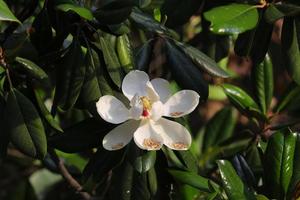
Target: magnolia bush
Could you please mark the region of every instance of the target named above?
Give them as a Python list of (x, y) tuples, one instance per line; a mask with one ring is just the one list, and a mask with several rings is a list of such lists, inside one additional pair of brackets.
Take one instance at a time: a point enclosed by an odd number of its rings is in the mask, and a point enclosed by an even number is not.
[(228, 199), (237, 200), (300, 199), (300, 194), (300, 105), (300, 2), (296, 0), (221, 0), (217, 1), (199, 0), (79, 0), (0, 0), (0, 199), (17, 200), (115, 200), (193, 200), (208, 199), (223, 200)]

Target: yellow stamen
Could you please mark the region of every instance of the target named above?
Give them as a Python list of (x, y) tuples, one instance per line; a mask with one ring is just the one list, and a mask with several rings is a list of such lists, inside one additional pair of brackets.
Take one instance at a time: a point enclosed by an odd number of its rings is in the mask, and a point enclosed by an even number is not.
[(149, 138), (148, 139), (144, 139), (143, 143), (143, 147), (144, 146), (151, 149), (158, 149), (161, 145), (161, 143), (153, 139)]
[(143, 106), (143, 108), (147, 110), (151, 110), (152, 106), (151, 102), (150, 101), (147, 97), (143, 96), (139, 98), (141, 99)]
[(177, 143), (173, 143), (172, 146), (173, 148), (178, 149), (187, 149), (188, 145), (187, 147), (187, 144), (180, 142), (175, 142)]

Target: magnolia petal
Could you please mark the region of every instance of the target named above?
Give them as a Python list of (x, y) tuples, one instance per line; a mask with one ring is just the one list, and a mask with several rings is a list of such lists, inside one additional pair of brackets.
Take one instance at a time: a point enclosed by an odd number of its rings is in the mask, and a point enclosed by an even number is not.
[(150, 81), (146, 84), (146, 88), (147, 96), (148, 97), (150, 101), (154, 102), (159, 100), (160, 98), (160, 97), (156, 91), (155, 90)]
[(163, 138), (157, 133), (156, 133), (154, 127), (153, 129), (154, 123), (154, 121), (148, 119), (146, 120), (142, 120), (142, 121), (138, 129), (135, 131), (134, 136), (134, 140), (137, 146), (142, 149), (147, 150), (158, 150), (162, 147), (163, 143)]
[(97, 110), (100, 116), (106, 121), (114, 124), (118, 124), (123, 122), (129, 119), (129, 111), (122, 102), (115, 97), (110, 95), (105, 95), (100, 98), (96, 104)]
[(173, 121), (162, 118), (156, 122), (156, 126), (154, 126), (154, 129), (163, 137), (164, 145), (165, 145), (170, 148), (176, 150), (186, 150), (190, 147), (192, 140), (191, 136), (189, 132), (185, 127), (178, 123)]
[(176, 93), (168, 99), (168, 100), (164, 105), (164, 116), (178, 118), (176, 117), (181, 117), (190, 113), (196, 108), (199, 102), (199, 97), (200, 97), (197, 92), (190, 90), (183, 90)]
[(157, 101), (152, 104), (151, 113), (151, 120), (152, 118), (155, 122), (156, 121), (161, 118), (164, 113), (163, 105), (161, 101)]
[(151, 83), (155, 91), (156, 91), (160, 98), (160, 101), (164, 103), (170, 98), (171, 94), (170, 85), (168, 81), (164, 79), (160, 78), (156, 78), (151, 80)]
[(137, 94), (139, 96), (147, 96), (146, 86), (149, 81), (149, 77), (148, 76), (145, 72), (137, 70), (136, 70), (129, 72), (124, 78), (122, 84), (122, 90), (125, 96), (130, 100)]
[(141, 116), (143, 111), (143, 107), (141, 103), (140, 102), (140, 98), (137, 94), (131, 99), (130, 104), (131, 107), (129, 111), (130, 113), (130, 118), (138, 120)]
[(134, 120), (130, 120), (118, 126), (112, 130), (103, 138), (103, 142), (102, 143), (104, 148), (111, 151), (113, 150), (117, 150), (122, 148), (130, 142), (133, 136), (133, 134), (138, 127), (140, 123), (139, 121)]

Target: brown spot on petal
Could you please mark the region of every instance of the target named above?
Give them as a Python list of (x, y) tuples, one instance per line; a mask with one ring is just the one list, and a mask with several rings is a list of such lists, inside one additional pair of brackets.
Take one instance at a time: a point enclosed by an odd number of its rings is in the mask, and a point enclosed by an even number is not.
[(187, 149), (188, 145), (184, 143), (180, 142), (176, 142), (176, 143), (171, 144), (172, 147), (176, 149)]
[(123, 147), (124, 145), (124, 143), (118, 143), (110, 147), (114, 150), (119, 149)]
[(143, 146), (148, 148), (151, 149), (159, 149), (161, 145), (161, 143), (153, 139), (149, 138), (148, 139), (144, 139), (143, 144)]
[(180, 115), (184, 113), (185, 112), (173, 112), (171, 113), (170, 114), (170, 115), (175, 117)]

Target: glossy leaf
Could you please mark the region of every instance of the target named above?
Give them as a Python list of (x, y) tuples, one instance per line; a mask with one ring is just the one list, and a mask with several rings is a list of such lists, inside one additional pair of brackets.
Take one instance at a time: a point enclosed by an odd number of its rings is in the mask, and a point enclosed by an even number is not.
[(233, 109), (229, 107), (225, 107), (213, 116), (213, 117), (208, 123), (206, 126), (204, 136), (203, 145), (203, 149), (204, 151), (211, 147), (216, 146), (223, 142), (232, 136), (235, 126), (237, 118), (237, 114)]
[[(229, 4), (231, 5), (222, 6), (214, 8), (204, 13), (204, 17), (209, 21), (211, 22), (210, 30), (215, 33), (220, 34), (236, 34), (244, 32), (253, 28), (256, 26), (258, 19), (258, 13), (256, 7), (250, 5), (242, 4)], [(223, 17), (218, 17), (221, 16)]]
[(0, 0), (0, 20), (3, 21), (1, 20), (6, 21), (12, 21), (16, 22), (21, 23), (14, 15), (8, 7), (4, 0)]
[(133, 3), (132, 1), (128, 0), (121, 0), (117, 1), (116, 0), (112, 1), (101, 1), (100, 3), (100, 7), (94, 11), (93, 16), (102, 24), (117, 24), (121, 23), (127, 19), (132, 11)]
[(286, 109), (288, 110), (293, 109), (291, 108), (295, 106), (293, 105), (297, 105), (297, 102), (300, 97), (299, 95), (300, 91), (300, 86), (294, 83), (292, 83), (286, 90), (279, 101), (275, 109), (276, 112), (281, 112)]
[(158, 187), (158, 182), (155, 168), (154, 167), (150, 168), (150, 169), (147, 174), (148, 175), (148, 179), (149, 189), (151, 193), (152, 196), (153, 194), (153, 196), (157, 193)]
[(236, 172), (243, 182), (247, 187), (255, 187), (256, 181), (255, 176), (252, 170), (245, 159), (243, 155), (237, 154), (236, 157), (235, 155), (231, 161), (231, 162), (236, 171)]
[(266, 113), (267, 112), (271, 102), (273, 95), (273, 68), (271, 60), (269, 56), (267, 55), (262, 63), (258, 65), (254, 66), (254, 79), (257, 99), (259, 100), (259, 105), (262, 112), (262, 113)]
[(152, 56), (152, 51), (154, 40), (149, 40), (139, 48), (135, 57), (136, 57), (136, 68), (139, 70), (146, 71), (147, 73), (149, 66)]
[(197, 161), (195, 157), (191, 152), (192, 151), (186, 150), (188, 151), (179, 151), (175, 153), (176, 155), (177, 153), (178, 157), (186, 167), (186, 171), (187, 170), (191, 172), (197, 173), (198, 172), (198, 168)]
[(285, 65), (289, 71), (290, 75), (296, 83), (300, 84), (300, 55), (298, 41), (295, 20), (294, 18), (285, 17), (282, 29), (281, 42), (282, 40), (282, 47), (283, 59), (285, 63)]
[(134, 165), (134, 167), (138, 172), (143, 173), (149, 171), (154, 166), (156, 158), (156, 153), (155, 151), (151, 151), (149, 152), (148, 152), (143, 155), (136, 157), (136, 158), (133, 165)]
[(72, 4), (60, 4), (56, 6), (56, 8), (62, 11), (67, 12), (71, 11), (74, 12), (83, 18), (88, 20), (92, 20), (93, 19), (93, 15), (91, 11), (89, 9)]
[(189, 45), (178, 42), (174, 40), (173, 40), (187, 56), (191, 58), (195, 64), (208, 73), (214, 76), (225, 78), (226, 78), (230, 77), (228, 73), (218, 66), (216, 62), (196, 48)]
[(273, 23), (277, 20), (284, 17), (286, 15), (280, 11), (276, 6), (277, 5), (270, 4), (268, 8), (266, 10), (264, 14), (264, 17), (268, 23)]
[(259, 12), (260, 16), (259, 21), (257, 26), (253, 29), (240, 34), (239, 35), (236, 41), (234, 48), (235, 53), (240, 56), (250, 57), (254, 65), (258, 65), (259, 64), (263, 61), (268, 50), (272, 33), (273, 28), (273, 24), (269, 24), (265, 19), (263, 16), (265, 12), (266, 11), (262, 10)]
[(225, 93), (232, 104), (239, 110), (243, 113), (248, 115), (252, 115), (256, 116), (263, 117), (260, 111), (259, 112), (259, 108), (255, 101), (243, 90), (240, 88), (236, 86), (228, 84), (223, 84), (223, 88)]
[(58, 105), (64, 110), (68, 110), (74, 106), (80, 94), (83, 84), (86, 72), (86, 68), (84, 62), (84, 56), (80, 45), (78, 40), (75, 37), (68, 51), (62, 59), (60, 66), (60, 68), (57, 73), (58, 73), (58, 78), (56, 91), (55, 96), (55, 100), (54, 98), (55, 104), (58, 100)]
[(125, 35), (118, 36), (116, 40), (116, 47), (119, 60), (122, 67), (125, 71), (127, 73), (132, 70), (133, 70), (134, 66), (134, 61), (133, 57), (132, 48), (129, 39), (128, 35), (124, 34)]
[(99, 54), (99, 52), (95, 51), (95, 49), (90, 46), (88, 46), (88, 47), (85, 60), (86, 60), (86, 71), (84, 81), (81, 92), (79, 98), (80, 103), (84, 108), (88, 108), (93, 105), (95, 105), (95, 103), (101, 96), (106, 95), (110, 95), (112, 94), (112, 90), (107, 80), (107, 76), (105, 76), (105, 73), (103, 68), (104, 62), (101, 61)]
[(225, 160), (219, 160), (217, 162), (222, 180), (223, 186), (227, 195), (229, 199), (235, 200), (244, 199), (256, 199), (254, 193), (247, 188), (243, 183), (239, 176), (236, 173), (236, 172), (230, 162)]
[(31, 77), (39, 80), (48, 78), (48, 76), (45, 71), (38, 66), (33, 62), (27, 59), (19, 57), (17, 57), (15, 58), (16, 62), (20, 63), (24, 71)]
[(124, 151), (108, 151), (103, 148), (100, 147), (95, 154), (93, 154), (85, 168), (83, 172), (83, 182), (88, 185), (88, 181), (90, 181), (96, 183), (96, 184), (107, 175), (108, 172), (118, 166), (123, 160)]
[(288, 195), (287, 198), (290, 199), (292, 195), (294, 195), (299, 188), (298, 184), (300, 180), (300, 156), (300, 137), (299, 133), (297, 133), (297, 137), (296, 144), (294, 152), (293, 169), (293, 171), (290, 182), (287, 195)]
[(174, 178), (176, 180), (182, 183), (187, 184), (193, 187), (197, 188), (202, 191), (209, 192), (210, 192), (209, 180), (203, 177), (196, 174), (197, 173), (183, 171), (177, 170), (173, 170), (169, 169), (168, 171)]
[(297, 134), (286, 131), (279, 131), (274, 133), (269, 140), (265, 155), (264, 165), (265, 171), (265, 179), (266, 183), (265, 185), (270, 198), (275, 198), (279, 199), (283, 198), (286, 194), (289, 184), (293, 171), (293, 163)]
[(51, 147), (56, 148), (64, 152), (71, 153), (79, 152), (93, 148), (102, 145), (101, 135), (103, 136), (115, 127), (113, 125), (105, 122), (98, 119), (93, 118), (89, 118), (74, 125), (64, 130), (64, 133), (58, 134), (53, 136), (48, 139), (48, 142)]
[(208, 84), (203, 78), (200, 71), (197, 68), (188, 57), (175, 46), (167, 40), (166, 41), (167, 58), (169, 66), (169, 67), (173, 77), (178, 84), (184, 89), (190, 89), (195, 91), (199, 93), (200, 95), (200, 99), (202, 100), (206, 100), (208, 96)]
[(7, 103), (5, 111), (5, 115), (7, 119), (7, 128), (10, 138), (11, 142), (21, 151), (27, 155), (36, 158), (42, 159), (45, 157), (47, 150), (47, 146), (46, 137), (43, 125), (41, 120), (33, 104), (23, 94), (16, 90), (13, 90), (8, 93)]
[(215, 146), (211, 148), (209, 148), (204, 152), (200, 155), (199, 164), (200, 168), (209, 167), (213, 167), (215, 163), (213, 163), (216, 159), (220, 159), (226, 157), (230, 157), (242, 152), (248, 148), (250, 144), (254, 137), (250, 135), (246, 132), (241, 134), (243, 134), (242, 136), (244, 137), (236, 137), (234, 136), (223, 142), (218, 146)]
[(102, 37), (100, 37), (100, 43), (106, 65), (106, 67), (110, 76), (112, 80), (118, 88), (121, 88), (122, 78), (123, 75), (121, 69), (121, 65), (118, 59), (118, 57), (112, 45), (109, 40)]
[(154, 19), (149, 15), (145, 13), (144, 14), (141, 10), (134, 8), (130, 16), (131, 19), (139, 26), (151, 32), (155, 32), (160, 34), (163, 33), (168, 33), (170, 32), (166, 27), (162, 25)]
[(47, 122), (48, 122), (51, 127), (60, 132), (63, 132), (62, 128), (60, 126), (59, 122), (55, 120), (51, 114), (46, 107), (38, 91), (39, 90), (34, 90), (34, 94), (36, 99), (37, 105), (38, 103), (39, 110), (42, 115)]

